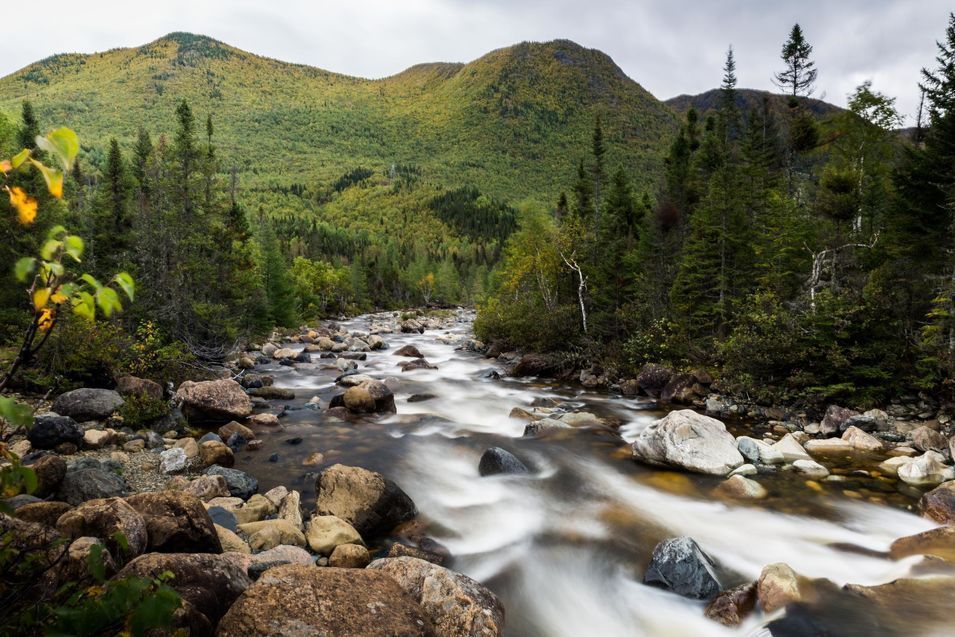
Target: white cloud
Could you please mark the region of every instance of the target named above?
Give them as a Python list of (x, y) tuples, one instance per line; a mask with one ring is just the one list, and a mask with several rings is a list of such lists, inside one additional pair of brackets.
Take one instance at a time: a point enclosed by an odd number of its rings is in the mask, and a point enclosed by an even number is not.
[(702, 91), (718, 85), (724, 52), (731, 42), (736, 50), (741, 87), (771, 88), (770, 77), (779, 66), (778, 51), (792, 23), (799, 20), (813, 45), (820, 73), (818, 92), (834, 103), (845, 104), (845, 95), (864, 79), (873, 79), (876, 88), (896, 97), (902, 110), (910, 115), (916, 109), (918, 70), (934, 61), (934, 41), (943, 35), (950, 5), (944, 0), (807, 0), (776, 2), (765, 0), (685, 0), (680, 2), (639, 0), (395, 0), (352, 1), (172, 0), (144, 2), (125, 0), (48, 0), (41, 5), (18, 1), (5, 6), (4, 54), (0, 60), (0, 75), (57, 52), (93, 52), (121, 46), (138, 46), (174, 30), (205, 34), (258, 54), (353, 75), (381, 78), (423, 61), (469, 61), (490, 50), (524, 40), (567, 38), (608, 53), (634, 79), (661, 98)]

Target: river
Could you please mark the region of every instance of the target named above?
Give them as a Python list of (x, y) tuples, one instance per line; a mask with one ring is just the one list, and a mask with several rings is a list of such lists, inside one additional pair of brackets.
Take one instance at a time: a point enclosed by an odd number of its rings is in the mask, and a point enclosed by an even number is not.
[[(870, 552), (886, 551), (891, 541), (935, 526), (905, 509), (911, 498), (885, 486), (881, 497), (870, 481), (856, 489), (872, 497), (848, 497), (845, 485), (815, 491), (789, 475), (755, 476), (770, 492), (770, 497), (752, 504), (729, 504), (709, 495), (719, 479), (648, 468), (631, 461), (627, 441), (666, 412), (647, 398), (628, 399), (575, 385), (491, 376), (489, 370), (502, 371), (498, 362), (436, 340), (442, 334), (470, 336), (472, 314), (461, 310), (452, 329), (415, 334), (382, 334), (390, 348), (370, 353), (358, 370), (381, 379), (396, 377), (397, 415), (346, 422), (324, 416), (329, 397), (343, 391), (333, 383), (339, 372), (317, 356), (309, 364), (260, 366), (256, 371), (273, 375), (277, 386), (295, 390), (296, 400), (271, 402), (273, 412), (287, 405), (281, 428), (265, 433), (261, 450), (237, 454), (236, 467), (257, 475), (264, 490), (281, 484), (302, 491), (305, 508), (314, 507), (314, 476), (326, 465), (341, 463), (377, 470), (396, 481), (415, 501), (426, 533), (449, 549), (454, 557), (452, 567), (490, 586), (506, 607), (508, 637), (592, 637), (759, 635), (767, 619), (757, 613), (737, 629), (728, 629), (702, 616), (704, 605), (641, 583), (655, 543), (670, 536), (689, 535), (718, 563), (725, 587), (756, 579), (765, 564), (784, 561), (804, 576), (829, 578), (836, 583), (879, 584), (907, 575), (918, 557), (896, 562)], [(622, 426), (573, 430), (561, 435), (522, 439), (525, 421), (508, 417), (512, 409), (555, 401), (620, 422)], [(480, 477), (477, 464), (484, 449), (497, 445), (514, 453), (533, 469), (530, 475)], [(437, 369), (401, 372), (394, 351), (413, 343)], [(367, 331), (372, 317), (364, 316), (341, 323), (345, 329)], [(314, 395), (322, 397), (322, 410), (306, 409), (305, 402)], [(431, 400), (408, 402), (414, 394), (433, 394)], [(914, 627), (909, 634), (931, 634)]]

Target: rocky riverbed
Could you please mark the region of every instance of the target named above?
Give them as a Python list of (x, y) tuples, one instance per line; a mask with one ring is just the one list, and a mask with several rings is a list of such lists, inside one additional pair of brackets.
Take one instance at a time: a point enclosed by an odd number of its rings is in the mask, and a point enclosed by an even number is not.
[[(15, 515), (1, 520), (18, 534), (64, 537), (61, 578), (83, 578), (83, 557), (94, 543), (106, 548), (112, 572), (151, 575), (169, 570), (186, 603), (176, 621), (198, 634), (458, 635), (565, 636), (770, 634), (775, 635), (946, 635), (955, 548), (955, 486), (948, 416), (935, 405), (914, 403), (859, 414), (833, 405), (817, 423), (804, 415), (740, 406), (709, 390), (713, 380), (701, 372), (682, 376), (652, 365), (636, 379), (608, 379), (594, 368), (566, 380), (546, 380), (548, 361), (486, 347), (471, 336), (469, 311), (411, 317), (388, 312), (278, 335), (236, 356), (216, 379), (184, 383), (171, 394), (148, 380), (120, 378), (115, 389), (78, 389), (43, 406), (32, 431), (12, 445), (40, 478), (35, 495), (14, 497)], [(174, 400), (177, 415), (140, 432), (127, 428), (114, 411), (132, 395)], [(117, 529), (129, 539), (129, 548), (114, 545)]]

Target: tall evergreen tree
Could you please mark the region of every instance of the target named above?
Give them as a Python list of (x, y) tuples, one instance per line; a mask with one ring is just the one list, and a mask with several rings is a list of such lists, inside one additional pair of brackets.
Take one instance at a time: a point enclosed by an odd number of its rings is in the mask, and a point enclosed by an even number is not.
[(774, 80), (778, 87), (794, 97), (811, 95), (817, 76), (817, 70), (811, 56), (813, 48), (806, 40), (800, 25), (796, 23), (792, 28), (788, 38), (782, 48), (781, 57), (785, 65), (784, 70), (775, 74)]

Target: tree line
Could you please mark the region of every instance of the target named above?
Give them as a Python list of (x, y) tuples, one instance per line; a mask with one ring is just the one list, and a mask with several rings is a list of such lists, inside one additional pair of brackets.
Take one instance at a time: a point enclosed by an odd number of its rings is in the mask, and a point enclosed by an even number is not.
[(552, 208), (525, 210), (520, 227), (507, 244), (492, 293), (480, 309), (477, 326), (480, 336), (538, 350), (560, 351), (577, 363), (601, 363), (631, 373), (647, 362), (719, 370), (724, 387), (767, 400), (846, 399), (868, 404), (907, 392), (944, 389), (950, 393), (955, 354), (955, 260), (953, 256), (953, 200), (955, 189), (955, 18), (951, 16), (934, 66), (922, 71), (923, 114), (911, 135), (900, 134), (901, 119), (892, 99), (864, 82), (848, 98), (848, 109), (834, 117), (818, 118), (806, 105), (818, 78), (812, 48), (799, 25), (794, 26), (781, 50), (782, 68), (772, 79), (788, 97), (780, 109), (769, 96), (752, 109), (737, 91), (736, 60), (731, 46), (727, 53), (717, 109), (703, 115), (690, 108), (670, 145), (663, 182), (656, 192), (633, 193), (625, 167), (606, 167), (602, 123), (597, 119), (587, 158), (578, 162), (567, 192)]

